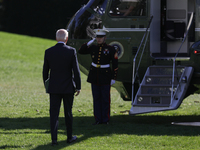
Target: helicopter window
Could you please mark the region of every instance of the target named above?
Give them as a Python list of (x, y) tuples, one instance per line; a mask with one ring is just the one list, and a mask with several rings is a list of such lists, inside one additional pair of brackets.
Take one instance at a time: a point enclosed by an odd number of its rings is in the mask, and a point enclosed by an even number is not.
[(111, 16), (120, 17), (124, 17), (128, 16), (126, 17), (137, 16), (146, 16), (146, 6), (147, 0), (113, 0), (110, 8), (109, 13)]
[(92, 6), (91, 4), (91, 8), (97, 13), (101, 15), (102, 15), (106, 12), (105, 11), (107, 4), (107, 0), (97, 0), (99, 1), (94, 1)]
[(70, 22), (67, 29), (71, 31), (69, 36), (70, 36), (71, 39), (88, 39), (96, 37), (93, 31), (93, 30), (97, 28), (102, 28), (102, 24), (101, 15), (103, 15), (105, 12), (106, 7), (108, 2), (108, 0), (90, 0), (87, 4), (80, 9), (75, 16)]

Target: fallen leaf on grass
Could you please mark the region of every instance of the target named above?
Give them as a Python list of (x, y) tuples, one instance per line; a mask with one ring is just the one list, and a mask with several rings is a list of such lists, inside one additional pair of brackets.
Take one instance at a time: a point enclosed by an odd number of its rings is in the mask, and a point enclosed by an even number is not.
[(130, 111), (128, 110), (124, 110), (126, 111), (120, 111), (120, 113), (126, 113)]

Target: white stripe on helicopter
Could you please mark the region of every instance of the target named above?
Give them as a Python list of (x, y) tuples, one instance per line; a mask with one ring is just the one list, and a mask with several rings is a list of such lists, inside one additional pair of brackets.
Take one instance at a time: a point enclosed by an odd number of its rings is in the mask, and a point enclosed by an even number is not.
[[(107, 28), (103, 27), (103, 29), (108, 30), (110, 32), (120, 32), (118, 31), (123, 32), (145, 32), (146, 30), (146, 28)], [(200, 31), (200, 28), (195, 28), (195, 31)], [(147, 30), (150, 31), (150, 29)]]
[[(129, 31), (133, 32), (137, 32), (135, 31), (140, 32), (145, 32), (147, 28), (105, 28), (105, 26), (103, 26), (104, 31), (105, 30), (108, 30), (110, 32), (120, 32), (118, 31), (123, 32), (131, 32)], [(150, 31), (150, 29), (147, 30)]]
[[(145, 32), (146, 30), (146, 28), (104, 28), (104, 29), (109, 31), (110, 32)], [(147, 30), (150, 31), (150, 30), (151, 29)]]
[(195, 28), (195, 31), (200, 31), (200, 28)]

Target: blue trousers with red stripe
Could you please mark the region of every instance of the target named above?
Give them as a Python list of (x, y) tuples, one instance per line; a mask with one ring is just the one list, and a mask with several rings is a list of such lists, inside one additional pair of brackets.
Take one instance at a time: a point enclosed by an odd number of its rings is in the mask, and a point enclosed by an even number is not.
[(92, 87), (93, 103), (94, 116), (96, 121), (96, 122), (103, 123), (109, 122), (110, 118), (110, 85), (97, 85), (93, 84), (91, 85)]

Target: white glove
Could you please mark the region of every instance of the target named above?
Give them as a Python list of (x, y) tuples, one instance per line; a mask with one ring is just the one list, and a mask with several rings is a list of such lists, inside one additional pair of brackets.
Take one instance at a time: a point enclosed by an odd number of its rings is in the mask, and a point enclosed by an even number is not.
[(95, 38), (94, 38), (88, 42), (87, 45), (88, 46), (90, 46), (95, 40)]
[(115, 84), (115, 80), (112, 79), (111, 81), (111, 85)]

